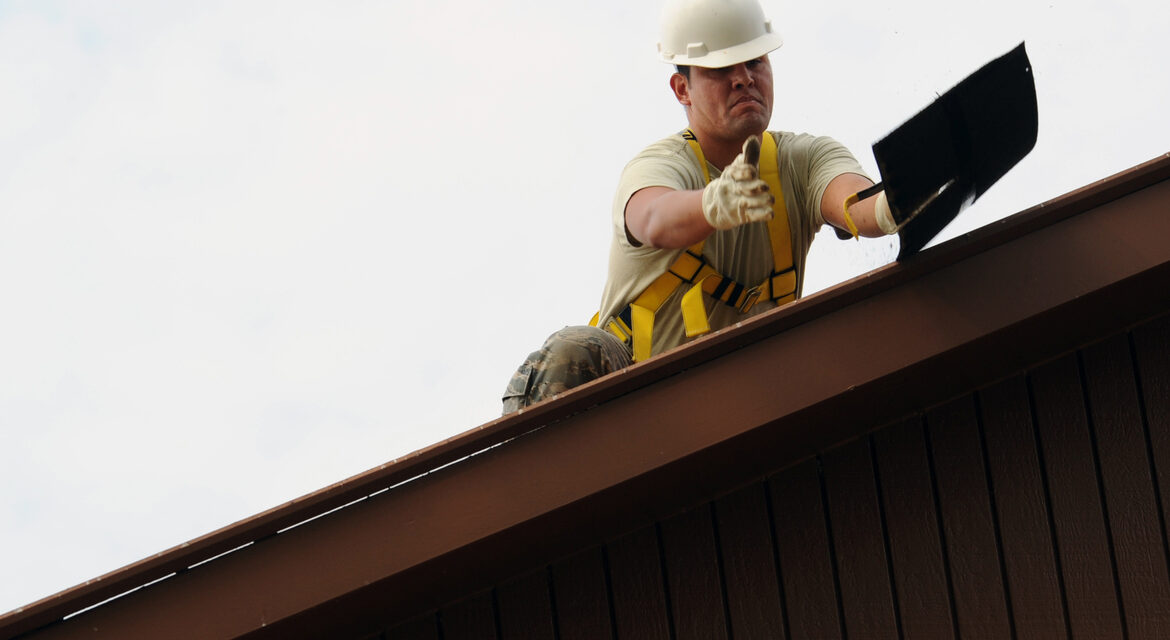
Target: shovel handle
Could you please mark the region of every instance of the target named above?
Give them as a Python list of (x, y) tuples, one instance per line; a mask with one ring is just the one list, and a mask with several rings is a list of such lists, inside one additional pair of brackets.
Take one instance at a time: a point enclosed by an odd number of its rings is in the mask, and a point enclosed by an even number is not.
[(884, 187), (882, 182), (879, 182), (863, 190), (848, 196), (844, 201), (843, 205), (844, 217), (850, 233), (855, 240), (859, 237), (859, 231), (852, 219), (849, 213), (849, 207), (864, 199), (871, 197), (882, 191)]

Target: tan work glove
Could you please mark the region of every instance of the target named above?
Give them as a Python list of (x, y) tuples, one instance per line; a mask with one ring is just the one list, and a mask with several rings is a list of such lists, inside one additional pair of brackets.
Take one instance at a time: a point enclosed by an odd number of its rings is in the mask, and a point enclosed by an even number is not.
[(760, 139), (752, 135), (744, 144), (742, 153), (729, 165), (725, 168), (720, 177), (707, 185), (702, 194), (702, 209), (704, 217), (711, 226), (720, 230), (733, 228), (751, 222), (770, 219), (773, 213), (772, 205), (774, 198), (765, 182), (759, 179), (758, 168), (760, 149)]
[(880, 229), (887, 235), (896, 234), (899, 228), (894, 219), (890, 208), (888, 204), (886, 193), (882, 190), (876, 198), (874, 208), (875, 220)]

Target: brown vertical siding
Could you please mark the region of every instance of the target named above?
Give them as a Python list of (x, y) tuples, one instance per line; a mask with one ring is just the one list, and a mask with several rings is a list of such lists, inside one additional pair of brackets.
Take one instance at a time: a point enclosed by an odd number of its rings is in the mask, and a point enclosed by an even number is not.
[(963, 637), (992, 638), (1009, 638), (1012, 631), (999, 552), (998, 534), (987, 479), (974, 403), (971, 396), (964, 396), (926, 413), (928, 444), (931, 454), (954, 609), (959, 635)]
[(644, 638), (648, 640), (666, 640), (672, 637), (672, 628), (662, 570), (661, 554), (657, 526), (650, 526), (634, 532), (608, 544), (606, 548), (611, 578), (616, 634), (617, 638)]
[(730, 494), (715, 502), (716, 524), (723, 567), (731, 635), (738, 640), (774, 640), (784, 638), (780, 588), (773, 548), (773, 537), (766, 494), (762, 482)]
[(777, 549), (785, 597), (789, 636), (793, 638), (841, 638), (842, 629), (836, 572), (831, 541), (828, 531), (821, 487), (818, 459), (810, 459), (770, 479), (769, 488), (773, 501), (773, 516)]
[(1107, 523), (1101, 500), (1096, 458), (1084, 403), (1076, 354), (1069, 355), (1030, 371), (1029, 376), (1042, 461), (1042, 471), (1047, 479), (1049, 506), (1057, 547), (1061, 581), (1064, 587), (1070, 630), (1075, 637), (1120, 638), (1123, 633)]
[(660, 526), (662, 550), (676, 638), (680, 640), (720, 639), (728, 637), (719, 557), (714, 535), (712, 514), (709, 506), (705, 505), (664, 521)]
[(1007, 590), (1009, 594), (1014, 627), (1021, 638), (1067, 638), (1063, 599), (1059, 582), (1043, 476), (1041, 471), (1026, 381), (1023, 376), (1016, 376), (984, 390), (978, 394), (984, 442), (998, 522)]
[(602, 550), (595, 547), (552, 565), (553, 586), (561, 640), (601, 640), (611, 637), (610, 588), (606, 574)]
[(840, 596), (846, 629), (851, 636), (877, 639), (898, 637), (898, 625), (892, 583), (890, 578), (885, 531), (883, 524), (869, 438), (863, 438), (823, 455), (824, 484), (839, 577)]
[(1084, 350), (1081, 355), (1091, 424), (1095, 438), (1105, 502), (1127, 630), (1131, 637), (1164, 638), (1170, 636), (1170, 583), (1168, 579), (1161, 512), (1157, 503), (1151, 468), (1151, 457), (1138, 398), (1128, 336), (1117, 336)]
[[(492, 637), (498, 627), (501, 638), (786, 638), (1106, 637), (1163, 638), (1170, 632), (1170, 581), (1164, 513), (1170, 434), (1170, 317), (1164, 317), (956, 399), (820, 454), (758, 482), (563, 561), (437, 613), (443, 638)], [(432, 637), (425, 618), (422, 632), (391, 630), (385, 637)], [(556, 607), (549, 607), (548, 570), (551, 574)]]
[(496, 589), (496, 598), (501, 638), (525, 638), (533, 640), (556, 640), (556, 625), (550, 593), (549, 571), (542, 569), (504, 584)]
[(876, 471), (881, 485), (881, 499), (885, 515), (887, 538), (890, 554), (893, 589), (896, 593), (903, 634), (906, 639), (944, 639), (954, 637), (953, 610), (929, 458), (926, 446), (924, 426), (920, 417), (916, 417), (881, 430), (873, 435)]
[[(1136, 365), (1140, 396), (1146, 422), (1151, 456), (1151, 462), (1155, 477), (1155, 484), (1163, 527), (1163, 543), (1167, 544), (1166, 520), (1170, 497), (1170, 316), (1148, 324), (1131, 333)], [(1170, 563), (1170, 551), (1166, 555)]]
[(440, 636), (445, 640), (494, 640), (499, 637), (497, 633), (497, 613), (493, 592), (483, 592), (441, 609), (438, 613), (438, 624)]
[(384, 634), (385, 640), (439, 640), (436, 615), (431, 614), (410, 621), (391, 629)]

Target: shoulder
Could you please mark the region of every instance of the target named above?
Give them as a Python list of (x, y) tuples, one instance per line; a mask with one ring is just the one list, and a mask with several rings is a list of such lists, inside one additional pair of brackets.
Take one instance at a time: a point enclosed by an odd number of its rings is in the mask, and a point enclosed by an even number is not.
[(785, 131), (769, 131), (776, 141), (781, 153), (787, 153), (791, 155), (815, 155), (827, 152), (844, 151), (848, 152), (844, 146), (832, 137), (805, 133), (797, 133)]
[(644, 161), (654, 161), (681, 162), (690, 164), (694, 163), (688, 143), (681, 135), (675, 134), (656, 141), (646, 147), (631, 159), (627, 166)]
[(647, 146), (628, 162), (622, 171), (622, 183), (635, 189), (647, 186), (664, 186), (676, 189), (688, 189), (701, 187), (704, 181), (697, 160), (685, 139), (681, 135), (675, 134), (659, 140)]
[(805, 133), (777, 132), (770, 132), (777, 140), (779, 163), (793, 171), (795, 175), (805, 176), (826, 175), (830, 178), (843, 173), (857, 173), (864, 174), (857, 160), (845, 146), (832, 137), (813, 135)]

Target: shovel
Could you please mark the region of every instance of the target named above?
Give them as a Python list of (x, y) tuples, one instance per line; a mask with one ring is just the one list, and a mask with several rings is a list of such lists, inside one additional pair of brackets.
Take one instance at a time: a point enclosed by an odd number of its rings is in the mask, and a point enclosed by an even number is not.
[(903, 260), (920, 250), (962, 211), (1032, 150), (1036, 143), (1038, 116), (1032, 69), (1023, 42), (1012, 51), (980, 68), (919, 113), (872, 146), (883, 182), (856, 195), (861, 199), (884, 188), (894, 221), (899, 225), (900, 249), (897, 260)]

